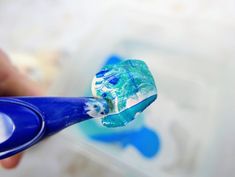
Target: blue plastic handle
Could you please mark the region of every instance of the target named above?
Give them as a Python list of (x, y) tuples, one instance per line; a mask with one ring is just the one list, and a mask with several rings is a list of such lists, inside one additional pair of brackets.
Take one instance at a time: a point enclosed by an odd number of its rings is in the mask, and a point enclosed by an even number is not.
[(94, 98), (90, 97), (70, 98), (70, 97), (65, 98), (61, 97), (13, 97), (9, 98), (0, 98), (0, 159), (6, 158), (22, 151), (28, 148), (37, 143), (43, 139), (58, 132), (67, 127), (76, 123), (81, 122), (93, 118), (99, 117), (108, 114), (109, 108), (107, 102), (103, 99)]

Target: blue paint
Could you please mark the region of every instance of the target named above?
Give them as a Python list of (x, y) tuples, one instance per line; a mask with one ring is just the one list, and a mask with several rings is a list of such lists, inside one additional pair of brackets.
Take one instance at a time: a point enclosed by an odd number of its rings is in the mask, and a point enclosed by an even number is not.
[(122, 57), (118, 56), (120, 55), (114, 54), (110, 56), (109, 56), (106, 61), (104, 65), (104, 66), (109, 65), (116, 64), (122, 61), (123, 61)]
[(96, 74), (96, 77), (103, 77), (105, 74), (106, 73), (110, 71), (108, 70), (103, 70), (101, 71)]
[[(109, 83), (110, 83), (114, 85), (116, 85), (118, 83), (119, 79), (120, 78), (112, 77), (109, 81), (108, 79)], [(102, 95), (103, 95), (103, 94), (102, 93)]]
[(124, 149), (130, 146), (132, 146), (141, 153), (144, 157), (149, 158), (153, 158), (160, 150), (160, 139), (157, 133), (156, 133), (152, 130), (146, 127), (142, 127), (142, 128), (135, 131), (129, 131), (125, 132), (115, 133), (104, 135), (95, 135), (91, 136), (92, 139), (98, 141), (106, 143), (114, 143), (120, 145), (120, 147), (124, 148)]

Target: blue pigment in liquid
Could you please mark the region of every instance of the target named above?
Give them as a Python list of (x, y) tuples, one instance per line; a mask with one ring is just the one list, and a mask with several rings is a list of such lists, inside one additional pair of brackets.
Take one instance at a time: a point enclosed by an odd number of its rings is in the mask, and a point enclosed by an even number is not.
[(110, 107), (109, 114), (104, 116), (102, 119), (102, 124), (107, 127), (117, 127), (124, 126), (135, 118), (137, 114), (145, 110), (157, 97), (157, 89), (152, 75), (147, 66), (143, 61), (137, 60), (126, 60), (116, 64), (108, 65), (104, 66), (101, 71), (97, 73), (92, 83), (92, 91), (94, 96), (97, 97), (104, 98), (108, 102)]

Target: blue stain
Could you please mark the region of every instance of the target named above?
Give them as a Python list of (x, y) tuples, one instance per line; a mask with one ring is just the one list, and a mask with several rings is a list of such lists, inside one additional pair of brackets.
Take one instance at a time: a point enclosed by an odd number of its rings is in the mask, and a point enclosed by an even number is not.
[(115, 54), (110, 56), (107, 58), (105, 65), (104, 63), (104, 67), (106, 65), (116, 64), (122, 61), (123, 61), (122, 57), (121, 57), (118, 55)]
[(160, 148), (160, 139), (157, 133), (152, 130), (151, 129), (146, 127), (142, 127), (141, 129), (135, 131), (131, 131), (108, 134), (100, 135), (95, 135), (91, 136), (91, 139), (105, 143), (118, 143), (122, 148), (126, 148), (130, 146), (132, 146), (136, 148), (144, 157), (148, 158), (152, 158), (159, 152)]
[[(154, 130), (145, 126), (143, 121), (144, 117), (142, 112), (139, 116), (133, 123), (138, 126), (142, 124), (141, 128), (130, 128), (124, 127), (116, 129), (115, 130), (101, 126), (98, 124), (93, 120), (89, 120), (85, 122), (78, 124), (78, 126), (86, 135), (87, 136), (93, 140), (108, 144), (114, 144), (112, 143), (118, 144), (121, 148), (125, 149), (131, 146), (135, 148), (143, 157), (148, 158), (153, 158), (160, 152), (161, 146), (161, 141), (159, 136), (157, 132)], [(124, 60), (120, 56), (116, 55), (111, 55), (107, 60), (105, 64), (106, 65), (115, 64), (120, 62)], [(109, 71), (107, 70), (97, 74), (101, 77)], [(101, 97), (106, 97), (105, 92), (103, 96)], [(114, 83), (116, 83), (115, 80)]]
[(113, 77), (110, 81), (109, 79), (109, 83), (114, 84), (112, 85), (116, 85), (118, 83), (119, 79), (120, 78)]
[(96, 74), (96, 77), (99, 78), (104, 76), (105, 74), (106, 73), (110, 71), (108, 70), (102, 70)]
[(107, 95), (107, 93), (103, 93), (102, 96), (103, 97), (105, 98)]

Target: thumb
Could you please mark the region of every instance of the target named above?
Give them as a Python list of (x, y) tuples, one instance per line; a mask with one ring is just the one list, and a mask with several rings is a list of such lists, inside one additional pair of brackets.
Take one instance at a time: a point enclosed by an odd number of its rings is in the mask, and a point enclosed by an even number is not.
[(42, 95), (42, 89), (35, 83), (27, 78), (16, 69), (11, 63), (7, 56), (4, 52), (0, 50), (0, 95), (3, 96), (31, 96)]
[[(33, 96), (42, 95), (42, 91), (40, 87), (39, 87), (33, 82), (21, 74), (10, 62), (7, 56), (4, 52), (0, 50), (0, 96)], [(18, 154), (13, 156), (6, 159), (0, 161), (0, 163), (3, 167), (8, 169), (16, 167), (20, 161), (22, 154)]]

